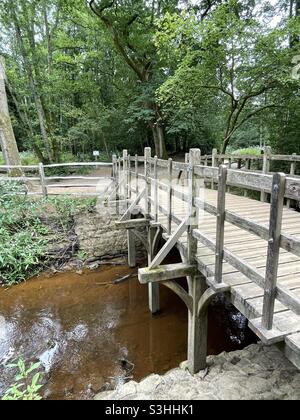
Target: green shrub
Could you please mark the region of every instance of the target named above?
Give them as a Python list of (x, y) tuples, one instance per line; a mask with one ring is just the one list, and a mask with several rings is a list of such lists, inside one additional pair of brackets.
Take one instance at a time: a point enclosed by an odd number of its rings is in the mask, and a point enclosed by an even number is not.
[(231, 153), (235, 155), (247, 155), (260, 156), (261, 154), (261, 149), (258, 145), (257, 147), (251, 147), (242, 149), (238, 149), (231, 151), (228, 152)]
[(67, 238), (72, 226), (72, 218), (78, 212), (92, 209), (96, 203), (96, 199), (78, 199), (65, 196), (55, 198), (43, 199), (31, 199), (23, 193), (23, 186), (14, 182), (0, 183), (0, 283), (8, 285), (12, 285), (23, 281), (41, 272), (49, 263), (49, 259), (48, 252), (53, 242), (53, 238), (60, 239)]
[(40, 383), (41, 378), (41, 374), (38, 370), (42, 364), (38, 363), (32, 364), (28, 369), (22, 357), (17, 363), (9, 365), (8, 367), (13, 369), (17, 368), (18, 372), (15, 377), (15, 383), (7, 390), (5, 394), (2, 398), (2, 401), (13, 400), (41, 400), (42, 398), (39, 393), (39, 392), (42, 387)]

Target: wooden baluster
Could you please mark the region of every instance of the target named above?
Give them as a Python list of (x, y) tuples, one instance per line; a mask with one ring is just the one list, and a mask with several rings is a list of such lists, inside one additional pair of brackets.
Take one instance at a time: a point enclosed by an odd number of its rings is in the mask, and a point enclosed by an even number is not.
[[(212, 152), (212, 166), (213, 168), (217, 166), (217, 156), (218, 152), (216, 148), (214, 148)], [(211, 188), (213, 191), (215, 188), (215, 182), (214, 177), (212, 177), (212, 181)]]
[(168, 220), (168, 224), (167, 231), (168, 235), (170, 236), (172, 232), (172, 185), (172, 177), (173, 161), (174, 160), (170, 159), (168, 161), (168, 182), (167, 203)]
[[(123, 150), (123, 170), (124, 188), (124, 200), (127, 200), (128, 198), (128, 152), (127, 150)], [(126, 207), (127, 209), (127, 205), (126, 203)], [(126, 202), (127, 204), (127, 201)]]
[(149, 197), (151, 197), (151, 192), (150, 171), (150, 164), (151, 152), (151, 148), (147, 147), (144, 154), (145, 161), (144, 163), (145, 171), (144, 176), (145, 174), (145, 186), (146, 190), (145, 199), (145, 217), (149, 217), (151, 213), (151, 202), (149, 201)]
[(159, 157), (155, 156), (154, 161), (154, 218), (155, 222), (158, 222), (159, 208), (159, 202), (158, 191), (159, 193), (158, 183), (159, 179), (158, 178), (158, 158)]
[[(250, 164), (251, 160), (250, 159), (246, 159), (245, 164), (245, 168), (246, 170), (250, 170)], [(244, 189), (244, 197), (248, 197), (248, 190), (246, 189)]]
[[(264, 151), (263, 160), (263, 173), (265, 174), (269, 173), (270, 169), (270, 165), (271, 149), (270, 147), (266, 147)], [(261, 200), (262, 202), (266, 202), (267, 200), (267, 194), (263, 189), (261, 192)]]
[(41, 185), (42, 194), (44, 198), (47, 198), (48, 196), (48, 192), (46, 183), (46, 179), (45, 174), (44, 167), (43, 163), (39, 163), (39, 173)]
[(131, 199), (132, 195), (132, 187), (131, 183), (132, 181), (131, 164), (131, 155), (128, 155), (128, 169), (127, 167), (128, 173), (127, 179), (128, 181), (128, 196), (129, 200)]
[[(290, 167), (290, 175), (293, 176), (295, 175), (296, 169), (296, 162), (294, 161), (292, 161)], [(291, 200), (289, 199), (287, 199), (287, 207), (290, 208), (291, 206)], [(296, 152), (295, 154), (294, 152), (292, 156), (296, 156)]]
[(135, 180), (136, 192), (136, 196), (140, 195), (139, 194), (139, 185), (138, 168), (138, 155), (135, 155)]
[(274, 310), (276, 294), (278, 269), (280, 250), (281, 232), (284, 201), (286, 182), (286, 176), (282, 173), (278, 173), (273, 176), (273, 182), (271, 199), (270, 222), (269, 235), (268, 252), (266, 270), (265, 288), (263, 309), (262, 326), (268, 330), (272, 330), (273, 324)]
[(115, 201), (115, 207), (116, 215), (119, 215), (119, 210), (118, 195), (118, 191), (117, 187), (118, 183), (118, 167), (117, 158), (115, 154), (114, 154), (112, 158), (113, 164), (113, 174), (115, 193), (115, 197), (113, 198)]
[(190, 159), (189, 166), (189, 212), (190, 222), (189, 220), (188, 239), (188, 263), (194, 263), (197, 252), (197, 241), (192, 234), (193, 230), (198, 228), (198, 209), (195, 205), (195, 199), (198, 195), (199, 189), (199, 185), (194, 170), (196, 165), (199, 165), (201, 160), (201, 149), (191, 149), (189, 155)]
[(227, 172), (227, 167), (223, 164), (219, 169), (219, 176), (217, 212), (217, 221), (216, 244), (215, 272), (215, 283), (222, 283), (223, 269), (224, 243), (225, 222), (226, 206), (226, 194)]

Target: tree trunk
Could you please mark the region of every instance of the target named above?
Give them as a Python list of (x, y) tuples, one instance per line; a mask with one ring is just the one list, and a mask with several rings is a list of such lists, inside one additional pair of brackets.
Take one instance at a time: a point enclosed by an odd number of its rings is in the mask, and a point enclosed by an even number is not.
[(33, 68), (29, 58), (27, 54), (22, 35), (18, 20), (15, 12), (13, 15), (13, 19), (16, 32), (16, 37), (18, 42), (24, 65), (28, 78), (31, 90), (34, 98), (42, 137), (48, 160), (51, 162), (53, 161), (53, 156), (50, 142), (47, 131), (47, 127), (45, 113), (43, 106), (42, 100), (37, 88), (34, 76)]
[[(21, 162), (18, 149), (9, 113), (5, 82), (6, 78), (5, 69), (5, 64), (4, 59), (0, 56), (0, 143), (1, 147), (4, 157), (6, 165), (16, 166), (21, 165)], [(12, 175), (20, 175), (20, 170), (12, 171)]]

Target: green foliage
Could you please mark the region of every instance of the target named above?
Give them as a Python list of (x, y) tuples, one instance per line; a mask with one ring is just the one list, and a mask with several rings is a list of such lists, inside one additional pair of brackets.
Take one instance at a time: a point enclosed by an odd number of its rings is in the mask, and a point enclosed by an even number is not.
[[(154, 145), (151, 124), (158, 121), (163, 125), (166, 143), (169, 151), (186, 151), (189, 147), (200, 146), (204, 153), (210, 153), (213, 147), (219, 147), (227, 140), (235, 148), (247, 148), (263, 142), (272, 145), (275, 151), (287, 153), (300, 152), (299, 133), (300, 122), (299, 81), (292, 78), (293, 58), (299, 54), (300, 19), (295, 10), (290, 17), (290, 1), (218, 0), (213, 1), (143, 0), (94, 1), (103, 18), (92, 13), (88, 3), (81, 0), (19, 0), (13, 9), (9, 0), (2, 0), (0, 14), (0, 54), (5, 56), (9, 85), (9, 104), (15, 132), (20, 149), (29, 151), (27, 155), (22, 152), (22, 163), (27, 164), (37, 163), (45, 152), (45, 143), (33, 87), (42, 103), (45, 126), (53, 155), (62, 162), (76, 160), (92, 160), (92, 150), (101, 150), (101, 160), (110, 160), (112, 153), (119, 153), (125, 147), (133, 154), (141, 154), (144, 146)], [(17, 33), (23, 41), (23, 47)]]
[(42, 387), (40, 383), (41, 379), (41, 373), (38, 371), (42, 364), (38, 363), (32, 364), (28, 369), (23, 359), (21, 358), (14, 364), (9, 365), (8, 367), (14, 369), (19, 370), (15, 377), (15, 383), (7, 390), (5, 394), (2, 398), (2, 401), (15, 400), (41, 400), (42, 398), (39, 393), (39, 392)]
[[(35, 275), (45, 268), (50, 261), (47, 252), (53, 240), (53, 235), (58, 229), (61, 235), (66, 236), (72, 223), (72, 219), (75, 214), (84, 210), (91, 210), (95, 204), (95, 199), (79, 199), (66, 197), (62, 197), (46, 199), (31, 199), (24, 194), (24, 187), (17, 183), (11, 182), (7, 183), (0, 182), (0, 234), (1, 238), (0, 249), (0, 282), (7, 285), (12, 285), (25, 280), (30, 277)], [(56, 222), (54, 226), (47, 222), (47, 216), (52, 214)]]
[(250, 155), (256, 156), (260, 156), (262, 151), (262, 149), (261, 148), (257, 146), (257, 147), (248, 148), (242, 149), (237, 149), (232, 152), (233, 154), (240, 155), (247, 155), (252, 156)]

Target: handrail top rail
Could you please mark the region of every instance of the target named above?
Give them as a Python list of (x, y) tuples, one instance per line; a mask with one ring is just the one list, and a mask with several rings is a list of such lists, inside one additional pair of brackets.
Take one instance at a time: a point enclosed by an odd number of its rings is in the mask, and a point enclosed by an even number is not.
[[(112, 167), (113, 163), (107, 162), (67, 162), (69, 163), (49, 164), (44, 164), (43, 167), (46, 168), (64, 167), (81, 166), (87, 166)], [(36, 165), (0, 165), (0, 169), (39, 169), (39, 165), (38, 164)]]

